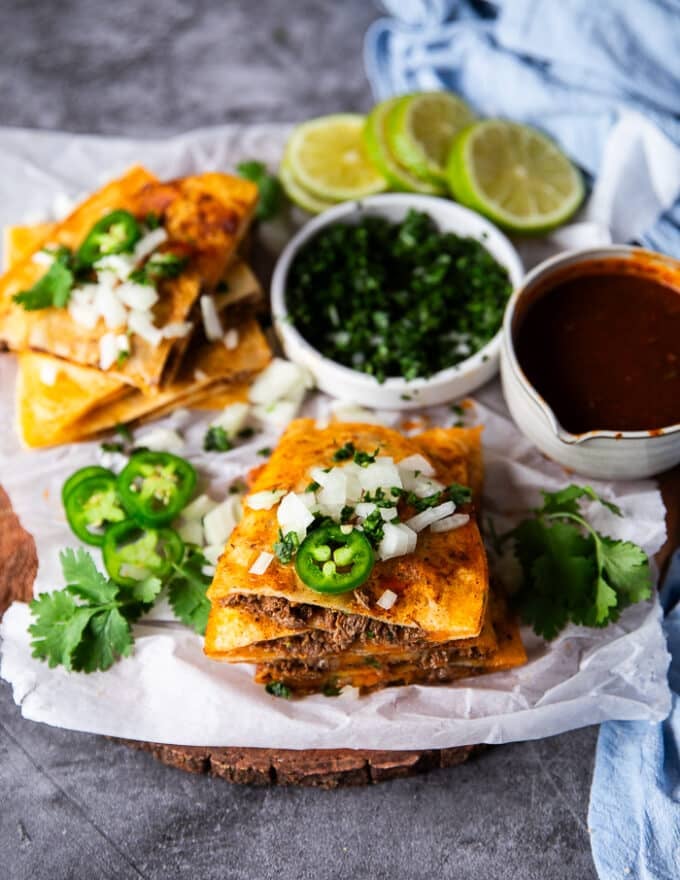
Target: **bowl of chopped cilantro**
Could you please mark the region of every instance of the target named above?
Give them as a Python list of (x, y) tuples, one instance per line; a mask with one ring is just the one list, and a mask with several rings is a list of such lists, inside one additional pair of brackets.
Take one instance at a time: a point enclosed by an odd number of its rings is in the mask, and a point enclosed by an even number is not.
[(489, 380), (498, 370), (502, 321), (507, 300), (523, 278), (523, 266), (513, 245), (493, 224), (474, 212), (448, 200), (411, 194), (387, 194), (338, 205), (307, 223), (288, 244), (277, 263), (272, 281), (272, 310), (275, 327), (287, 357), (312, 371), (319, 388), (334, 396), (372, 407), (404, 409), (440, 404), (468, 394)]

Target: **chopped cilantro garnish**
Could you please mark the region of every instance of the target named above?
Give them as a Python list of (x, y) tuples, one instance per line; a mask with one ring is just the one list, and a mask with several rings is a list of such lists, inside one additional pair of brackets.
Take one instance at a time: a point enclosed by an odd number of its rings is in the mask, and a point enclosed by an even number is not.
[[(328, 358), (374, 376), (380, 381), (398, 375), (408, 380), (427, 376), (459, 363), (482, 348), (498, 331), (511, 288), (507, 271), (478, 240), (440, 231), (429, 215), (412, 210), (397, 224), (383, 217), (367, 216), (355, 224), (335, 223), (324, 228), (300, 250), (291, 267), (287, 287), (287, 307), (295, 325), (307, 341)], [(455, 342), (463, 336), (466, 342), (465, 351)], [(343, 315), (340, 326), (333, 320), (336, 315)]]
[(238, 431), (238, 435), (237, 436), (241, 439), (249, 439), (255, 435), (255, 429), (249, 426), (246, 426)]
[(362, 451), (356, 451), (354, 455), (354, 462), (362, 467), (366, 467), (375, 462), (380, 450), (377, 448), (372, 454)]
[(13, 301), (28, 311), (45, 309), (50, 307), (63, 308), (68, 304), (75, 277), (72, 264), (73, 260), (71, 251), (64, 247), (59, 247), (52, 252), (53, 261), (46, 273), (28, 290), (21, 291), (12, 297)]
[(375, 657), (369, 656), (365, 658), (365, 664), (372, 667), (378, 669), (382, 669), (381, 664)]
[(157, 229), (160, 225), (160, 218), (158, 214), (152, 212), (148, 212), (145, 218), (145, 224), (149, 230), (153, 230)]
[(322, 692), (324, 696), (329, 697), (336, 697), (342, 694), (342, 688), (338, 687), (337, 682), (327, 682), (324, 686)]
[(353, 516), (355, 512), (355, 507), (347, 505), (342, 508), (340, 515), (340, 520), (342, 524), (347, 524)]
[(309, 483), (305, 489), (305, 492), (310, 493), (308, 492), (313, 492), (317, 491), (320, 487), (319, 483), (315, 481), (313, 481)]
[(300, 544), (299, 538), (296, 532), (291, 531), (284, 535), (281, 529), (279, 529), (279, 540), (273, 545), (274, 552), (281, 563), (289, 563), (295, 555)]
[(464, 416), (465, 412), (464, 408), (459, 404), (452, 404), (450, 407), (450, 411), (462, 418)]
[(343, 461), (351, 459), (355, 454), (356, 451), (353, 443), (349, 441), (335, 451), (333, 455), (333, 461)]
[(121, 453), (125, 453), (125, 445), (121, 442), (102, 442), (100, 447), (103, 452)]
[(598, 501), (616, 515), (621, 515), (619, 508), (598, 496), (591, 487), (571, 485), (556, 493), (543, 492), (544, 505), (535, 511), (535, 517), (523, 521), (505, 537), (513, 540), (515, 553), (523, 570), (523, 582), (513, 599), (526, 623), (530, 624), (538, 635), (552, 640), (570, 621), (580, 625), (600, 627), (617, 620), (622, 610), (629, 605), (649, 597), (651, 593), (651, 575), (648, 557), (640, 547), (631, 542), (612, 539), (596, 531), (580, 512), (579, 501), (584, 498)]
[(379, 510), (374, 510), (362, 523), (362, 528), (365, 535), (373, 547), (377, 547), (384, 537), (384, 523)]
[(225, 429), (219, 426), (210, 426), (206, 432), (203, 443), (203, 447), (205, 451), (210, 451), (225, 452), (233, 449), (231, 441)]
[(257, 451), (257, 455), (264, 457), (268, 457), (272, 455), (272, 451), (271, 447), (264, 447), (258, 450)]
[(288, 699), (292, 696), (291, 690), (283, 683), (278, 681), (274, 681), (267, 684), (265, 687), (266, 692), (276, 697)]
[(472, 498), (472, 493), (470, 488), (457, 483), (452, 483), (447, 487), (446, 491), (449, 499), (457, 506), (469, 503)]

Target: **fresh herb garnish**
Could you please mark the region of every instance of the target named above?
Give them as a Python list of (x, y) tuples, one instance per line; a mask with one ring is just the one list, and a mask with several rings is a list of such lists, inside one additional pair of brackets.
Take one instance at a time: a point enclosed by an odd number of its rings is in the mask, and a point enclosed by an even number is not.
[(291, 531), (284, 535), (281, 529), (279, 529), (279, 540), (273, 545), (274, 552), (280, 562), (285, 564), (291, 562), (299, 547), (300, 541), (296, 532)]
[(309, 483), (305, 489), (305, 493), (306, 491), (308, 493), (317, 491), (320, 487), (320, 484), (315, 481), (313, 481)]
[(621, 516), (619, 508), (603, 499), (589, 486), (571, 485), (556, 493), (543, 492), (544, 505), (535, 511), (535, 518), (524, 520), (504, 538), (511, 538), (523, 572), (522, 585), (513, 599), (525, 622), (531, 625), (538, 635), (552, 640), (569, 622), (587, 626), (601, 627), (617, 620), (623, 608), (651, 596), (651, 575), (648, 557), (640, 547), (631, 542), (612, 539), (596, 531), (580, 513), (579, 502), (582, 498), (598, 501), (616, 515)]
[(39, 310), (51, 307), (64, 308), (68, 303), (74, 282), (74, 272), (72, 266), (72, 254), (70, 250), (64, 247), (59, 247), (51, 253), (53, 261), (46, 273), (29, 289), (18, 293), (12, 297), (13, 301), (28, 311)]
[(284, 194), (282, 186), (278, 178), (274, 175), (270, 174), (265, 164), (258, 161), (252, 160), (239, 163), (237, 167), (238, 174), (258, 185), (259, 199), (255, 215), (262, 220), (269, 220), (276, 216), (282, 208), (284, 203)]
[(199, 633), (204, 635), (210, 610), (210, 602), (206, 595), (207, 589), (213, 579), (202, 570), (210, 564), (198, 549), (189, 547), (181, 563), (173, 565), (173, 573), (168, 582), (168, 599), (175, 615), (178, 619)]
[(144, 266), (144, 270), (146, 274), (154, 279), (161, 278), (174, 278), (181, 274), (187, 263), (187, 257), (170, 252), (153, 253)]
[(356, 451), (353, 443), (349, 441), (335, 451), (332, 458), (336, 462), (348, 460), (354, 456)]
[(364, 659), (365, 664), (372, 667), (378, 669), (382, 669), (381, 664), (375, 657), (369, 656)]
[(469, 503), (472, 498), (472, 492), (470, 488), (457, 483), (453, 483), (448, 486), (446, 490), (448, 497), (457, 507)]
[(210, 426), (206, 432), (203, 442), (203, 450), (208, 451), (226, 452), (230, 451), (233, 447), (228, 435), (224, 428), (220, 426)]
[(378, 547), (384, 536), (384, 523), (379, 510), (374, 510), (362, 523), (362, 528), (365, 535), (373, 547)]
[(267, 684), (265, 687), (266, 692), (274, 696), (286, 699), (290, 699), (292, 695), (290, 688), (280, 681), (274, 681)]
[(103, 452), (120, 453), (124, 454), (125, 450), (125, 445), (121, 442), (102, 442), (100, 447)]
[(145, 218), (145, 224), (150, 231), (157, 229), (160, 225), (161, 220), (159, 215), (152, 212), (148, 212)]
[(356, 451), (354, 455), (354, 462), (362, 467), (366, 467), (375, 462), (380, 450), (377, 448), (372, 454), (362, 451)]
[(32, 656), (47, 661), (50, 668), (61, 664), (68, 670), (90, 672), (109, 669), (117, 659), (131, 654), (133, 642), (131, 623), (143, 613), (147, 604), (154, 600), (162, 586), (160, 579), (149, 578), (132, 588), (121, 587), (100, 573), (89, 553), (80, 549), (76, 551), (67, 548), (60, 555), (63, 575), (67, 585), (64, 589), (49, 593), (43, 593), (31, 602), (30, 609), (36, 621), (30, 625)]
[(271, 447), (264, 447), (258, 450), (257, 451), (257, 455), (264, 457), (268, 457), (272, 455), (272, 451)]
[(338, 687), (337, 681), (328, 681), (324, 686), (322, 692), (324, 696), (329, 697), (335, 697), (340, 696), (342, 692), (342, 688)]
[(237, 436), (241, 439), (249, 439), (255, 435), (255, 428), (247, 426), (238, 431)]
[(340, 515), (341, 524), (347, 524), (352, 517), (354, 516), (355, 512), (355, 507), (347, 505), (342, 508)]
[(511, 286), (507, 272), (478, 240), (440, 231), (429, 215), (411, 210), (404, 220), (396, 224), (382, 217), (366, 216), (357, 224), (334, 223), (321, 231), (300, 250), (290, 269), (287, 291), (287, 310), (304, 338), (325, 356), (348, 367), (374, 375), (380, 382), (393, 375), (411, 379), (428, 376), (459, 363), (482, 348), (498, 331)]
[(131, 354), (129, 350), (123, 350), (118, 353), (116, 360), (116, 367), (121, 368), (129, 358)]

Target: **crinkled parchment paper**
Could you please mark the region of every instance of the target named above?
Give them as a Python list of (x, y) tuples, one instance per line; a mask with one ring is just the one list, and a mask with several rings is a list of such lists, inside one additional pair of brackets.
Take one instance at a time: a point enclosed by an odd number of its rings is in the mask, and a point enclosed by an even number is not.
[[(570, 626), (550, 645), (523, 630), (530, 662), (518, 670), (484, 676), (448, 686), (391, 688), (361, 699), (349, 694), (334, 699), (318, 696), (291, 701), (274, 698), (253, 683), (251, 666), (219, 664), (204, 658), (201, 638), (175, 622), (165, 602), (161, 601), (147, 620), (135, 627), (135, 653), (104, 673), (85, 675), (51, 669), (31, 657), (27, 627), (31, 619), (26, 604), (14, 603), (0, 625), (2, 658), (0, 675), (10, 683), (24, 717), (56, 726), (120, 737), (186, 745), (300, 748), (422, 749), (539, 738), (609, 719), (660, 720), (670, 706), (666, 678), (668, 660), (657, 601), (628, 608), (617, 624), (598, 630)], [(231, 170), (241, 158), (261, 158), (276, 164), (288, 129), (282, 126), (227, 127), (156, 141), (120, 140), (0, 129), (0, 224), (43, 220), (66, 195), (76, 198), (137, 161), (164, 177), (211, 169)], [(14, 360), (9, 356), (0, 359), (0, 480), (25, 528), (35, 536), (39, 558), (36, 592), (63, 586), (57, 554), (65, 546), (77, 546), (65, 521), (60, 502), (60, 485), (74, 469), (97, 462), (99, 444), (84, 443), (40, 451), (22, 451), (14, 432)], [(485, 424), (486, 487), (485, 510), (504, 529), (538, 502), (540, 489), (557, 489), (572, 479), (559, 466), (545, 460), (520, 434), (509, 418), (497, 382), (481, 390), (465, 422)], [(590, 513), (598, 528), (613, 536), (635, 541), (653, 555), (665, 540), (664, 505), (654, 482), (593, 483), (596, 489), (623, 508), (624, 520), (594, 506)], [(207, 455), (200, 450), (208, 415), (180, 411), (161, 422), (180, 429), (187, 443), (184, 453), (200, 468), (204, 488), (221, 500), (230, 483), (261, 460), (256, 450), (276, 443), (276, 434), (267, 432), (229, 453)], [(565, 228), (541, 246), (541, 252), (607, 240), (607, 229), (587, 221)], [(320, 395), (307, 402), (307, 412), (322, 416), (328, 402)], [(428, 411), (435, 422), (451, 424), (454, 416), (447, 408)], [(523, 257), (529, 266), (539, 255), (525, 246)], [(282, 229), (268, 229), (270, 241), (282, 237)]]

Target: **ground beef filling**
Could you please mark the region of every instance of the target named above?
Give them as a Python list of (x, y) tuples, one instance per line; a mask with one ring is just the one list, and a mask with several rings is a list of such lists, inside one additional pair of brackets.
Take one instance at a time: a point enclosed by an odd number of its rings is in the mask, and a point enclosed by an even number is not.
[[(265, 616), (290, 629), (314, 626), (312, 630), (284, 639), (285, 649), (290, 660), (285, 661), (304, 669), (329, 669), (333, 656), (350, 649), (368, 650), (366, 664), (380, 663), (390, 665), (389, 658), (370, 657), (370, 647), (388, 644), (414, 650), (413, 660), (422, 668), (438, 668), (449, 666), (455, 659), (468, 658), (478, 659), (484, 655), (477, 646), (461, 647), (455, 641), (432, 646), (421, 629), (391, 625), (358, 615), (353, 615), (315, 606), (291, 603), (280, 597), (241, 595), (231, 595), (224, 604), (247, 609), (253, 613)], [(274, 645), (282, 640), (276, 640), (262, 645)]]

